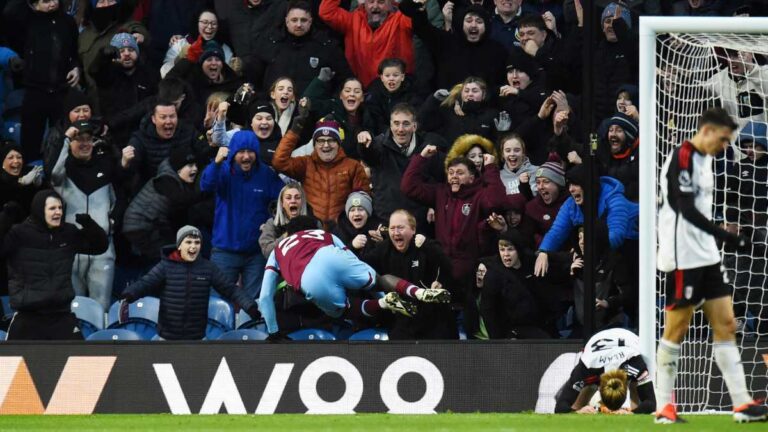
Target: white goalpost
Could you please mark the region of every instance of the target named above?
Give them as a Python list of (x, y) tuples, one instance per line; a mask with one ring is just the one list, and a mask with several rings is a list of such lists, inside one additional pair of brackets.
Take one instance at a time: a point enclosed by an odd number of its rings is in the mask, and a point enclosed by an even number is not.
[[(695, 134), (697, 118), (705, 108), (720, 104), (733, 116), (741, 129), (751, 121), (768, 121), (768, 18), (640, 17), (640, 44), (640, 263), (639, 331), (642, 352), (654, 374), (656, 345), (662, 329), (665, 276), (656, 270), (658, 191), (658, 178), (663, 162), (672, 149)], [(737, 341), (742, 353), (748, 388), (755, 397), (765, 397), (768, 390), (768, 293), (765, 210), (760, 201), (767, 198), (750, 192), (743, 187), (754, 164), (738, 143), (733, 143), (734, 153), (717, 157), (715, 170), (717, 177), (715, 212), (718, 222), (735, 224), (754, 241), (751, 253), (737, 253), (731, 250), (722, 250), (723, 264), (728, 283), (734, 290), (734, 308), (741, 327)], [(729, 411), (731, 407), (727, 391), (712, 357), (711, 336), (701, 312), (697, 312), (681, 352), (681, 363), (675, 387), (678, 408), (681, 412), (696, 413)], [(748, 70), (743, 76), (728, 66), (737, 62)], [(766, 139), (761, 133), (747, 137), (753, 140)], [(736, 60), (728, 63), (729, 54)]]

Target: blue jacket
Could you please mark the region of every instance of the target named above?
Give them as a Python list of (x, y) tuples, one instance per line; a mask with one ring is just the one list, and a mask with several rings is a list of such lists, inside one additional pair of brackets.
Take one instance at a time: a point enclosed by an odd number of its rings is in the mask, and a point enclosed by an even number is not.
[[(261, 253), (258, 242), (260, 234), (260, 227), (270, 216), (268, 208), (270, 202), (277, 199), (280, 191), (284, 185), (275, 172), (268, 166), (258, 160), (259, 148), (260, 144), (255, 134), (251, 131), (239, 131), (232, 138), (229, 145), (230, 150), (228, 159), (221, 164), (212, 163), (208, 165), (201, 176), (200, 187), (201, 191), (216, 191), (216, 201), (213, 234), (213, 246), (230, 252)], [(255, 151), (257, 160), (249, 172), (244, 172), (234, 161), (235, 153), (246, 149)]]
[[(626, 239), (638, 240), (638, 220), (639, 208), (638, 204), (630, 201), (624, 196), (624, 187), (619, 181), (611, 177), (603, 176), (600, 180), (600, 195), (598, 199), (598, 218), (607, 217), (608, 237), (611, 249), (618, 249)], [(584, 218), (581, 208), (576, 204), (573, 198), (569, 197), (562, 205), (552, 226), (543, 238), (539, 250), (547, 252), (557, 251), (568, 238), (573, 228), (583, 224)]]
[(12, 57), (16, 57), (19, 55), (9, 48), (5, 47), (0, 47), (0, 113), (2, 113), (4, 106), (4, 102), (7, 95), (13, 88), (12, 86), (11, 75), (9, 69), (9, 61)]
[(228, 279), (216, 265), (200, 256), (193, 262), (186, 262), (181, 259), (178, 251), (171, 245), (164, 248), (162, 260), (145, 275), (126, 289), (122, 295), (129, 294), (136, 298), (152, 295), (160, 298), (160, 305), (158, 329), (161, 337), (170, 340), (199, 340), (205, 336), (208, 314), (209, 295), (212, 287), (226, 299), (237, 304), (246, 310), (255, 305), (254, 300), (240, 288)]

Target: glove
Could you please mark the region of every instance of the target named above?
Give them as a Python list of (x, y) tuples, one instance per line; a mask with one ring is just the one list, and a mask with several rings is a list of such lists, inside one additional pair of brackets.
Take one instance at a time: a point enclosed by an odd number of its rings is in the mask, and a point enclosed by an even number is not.
[(122, 300), (120, 303), (119, 312), (119, 316), (118, 320), (120, 324), (127, 322), (129, 318), (129, 305), (131, 302), (127, 300)]
[[(299, 115), (294, 118), (292, 123), (291, 130), (298, 135), (300, 135), (305, 127), (309, 119), (310, 111), (310, 100), (306, 97), (306, 106), (302, 106), (300, 102), (299, 107)], [(305, 98), (301, 99), (304, 100)]]
[(334, 73), (330, 67), (324, 67), (320, 69), (318, 76), (319, 81), (328, 82), (333, 78), (334, 74)]
[(509, 114), (505, 111), (501, 111), (497, 119), (494, 119), (494, 123), (497, 131), (501, 132), (505, 132), (509, 130), (511, 126), (511, 120)]
[(13, 201), (8, 201), (3, 207), (3, 212), (6, 217), (12, 222), (16, 222), (20, 220), (23, 213), (21, 206), (17, 202)]
[(111, 59), (115, 59), (119, 57), (119, 51), (114, 47), (110, 45), (107, 45), (101, 49), (101, 54), (105, 57)]
[(83, 213), (80, 213), (75, 215), (75, 220), (79, 225), (84, 226), (91, 223), (95, 223), (91, 217), (87, 214)]
[(273, 343), (278, 343), (292, 340), (285, 335), (281, 332), (279, 331), (274, 333), (270, 333), (266, 340)]
[(246, 311), (249, 316), (254, 320), (258, 320), (261, 319), (261, 315), (259, 311), (257, 306), (254, 303), (254, 305), (247, 309)]
[(38, 185), (42, 183), (43, 166), (36, 166), (25, 175), (21, 177), (18, 181), (20, 185), (25, 186), (31, 185), (33, 184)]
[(17, 56), (10, 58), (8, 62), (10, 68), (12, 72), (16, 73), (20, 72), (24, 69), (25, 65), (25, 61), (21, 58)]
[(448, 90), (444, 89), (440, 89), (436, 91), (435, 91), (433, 95), (437, 100), (441, 102), (445, 100), (449, 95), (450, 94)]

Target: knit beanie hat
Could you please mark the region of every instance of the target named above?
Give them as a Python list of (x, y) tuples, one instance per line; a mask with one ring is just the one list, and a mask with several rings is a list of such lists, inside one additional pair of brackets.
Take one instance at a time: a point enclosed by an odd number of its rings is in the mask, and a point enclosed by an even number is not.
[(343, 139), (342, 137), (339, 123), (332, 119), (325, 118), (317, 122), (315, 126), (315, 130), (313, 134), (313, 141), (322, 136), (325, 137), (329, 136), (336, 139), (340, 144)]
[(370, 195), (365, 192), (361, 191), (357, 191), (349, 194), (345, 206), (345, 213), (348, 214), (352, 207), (362, 207), (366, 211), (369, 216), (372, 215), (372, 199)]
[(117, 33), (111, 38), (110, 45), (118, 50), (122, 48), (132, 48), (138, 55), (140, 52), (138, 45), (135, 39), (131, 34), (127, 33)]
[[(585, 189), (585, 193), (589, 191), (590, 187), (589, 182), (588, 172), (585, 164), (578, 164), (568, 170), (566, 174), (566, 178), (568, 183), (580, 186)], [(597, 167), (595, 167), (594, 177), (593, 181), (593, 185), (598, 185), (598, 176)]]
[(548, 179), (561, 187), (565, 187), (565, 173), (559, 156), (555, 153), (551, 153), (547, 161), (538, 168), (535, 173), (537, 178), (540, 177)]
[(0, 163), (2, 163), (11, 151), (15, 151), (19, 153), (19, 154), (23, 154), (21, 146), (12, 141), (5, 141), (1, 147), (0, 145)]
[(606, 122), (604, 135), (607, 137), (608, 130), (612, 125), (616, 125), (622, 128), (626, 136), (626, 143), (631, 146), (638, 136), (639, 131), (637, 122), (634, 119), (623, 113), (617, 112)]
[(215, 40), (210, 40), (205, 43), (203, 47), (203, 51), (198, 61), (202, 64), (205, 60), (211, 57), (218, 57), (223, 63), (225, 56), (223, 50)]
[[(612, 2), (607, 5), (603, 12), (601, 16), (601, 25), (607, 18), (615, 16), (616, 9), (620, 5)], [(620, 17), (626, 22), (627, 26), (631, 28), (632, 24), (631, 15), (629, 10), (626, 6), (622, 6), (621, 13)]]
[(751, 142), (755, 145), (761, 146), (765, 149), (768, 149), (768, 123), (757, 121), (749, 121), (739, 133), (737, 140), (738, 145), (742, 147), (744, 143)]
[(525, 73), (533, 80), (538, 77), (541, 70), (534, 60), (520, 48), (513, 48), (507, 60), (507, 64), (506, 68), (508, 72), (513, 69), (516, 69)]
[(254, 101), (249, 107), (249, 116), (252, 120), (254, 116), (259, 113), (263, 113), (270, 114), (276, 121), (276, 114), (274, 108), (270, 102), (266, 101)]
[(87, 105), (92, 107), (91, 103), (88, 97), (82, 92), (78, 90), (73, 89), (69, 89), (65, 98), (64, 103), (64, 108), (63, 112), (66, 119), (68, 116), (69, 112), (79, 106)]
[(180, 146), (172, 149), (169, 158), (169, 162), (172, 169), (177, 172), (185, 166), (192, 163), (196, 163), (196, 158), (194, 154), (191, 149), (185, 146)]
[(198, 238), (202, 238), (200, 230), (195, 227), (190, 225), (186, 225), (181, 228), (177, 231), (176, 240), (176, 247), (178, 248), (186, 237), (190, 236)]

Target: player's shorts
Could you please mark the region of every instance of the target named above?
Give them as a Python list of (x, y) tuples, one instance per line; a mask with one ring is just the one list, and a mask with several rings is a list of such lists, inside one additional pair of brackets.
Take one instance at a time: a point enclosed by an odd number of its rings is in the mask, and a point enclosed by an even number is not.
[(732, 296), (732, 290), (724, 282), (723, 275), (720, 269), (720, 264), (714, 264), (709, 266), (691, 269), (677, 270), (667, 273), (666, 296), (666, 304), (665, 309), (670, 310), (677, 308), (691, 306), (699, 307), (707, 300), (728, 296)]
[(351, 251), (338, 248), (334, 246), (325, 246), (318, 250), (307, 265), (301, 279), (301, 288), (306, 298), (317, 306), (327, 315), (333, 317), (340, 317), (347, 308), (347, 290), (369, 290), (375, 285), (376, 277), (375, 270), (355, 256)]

